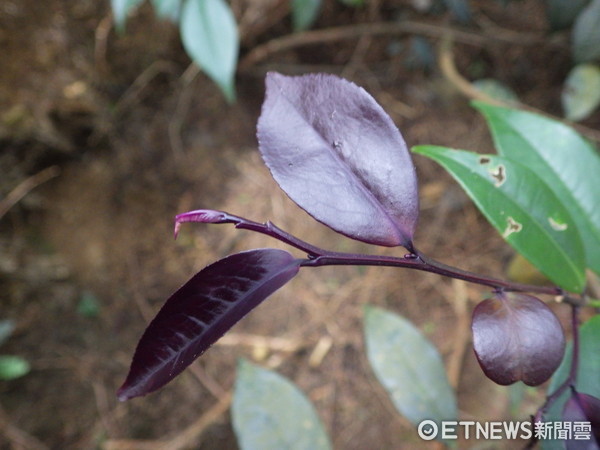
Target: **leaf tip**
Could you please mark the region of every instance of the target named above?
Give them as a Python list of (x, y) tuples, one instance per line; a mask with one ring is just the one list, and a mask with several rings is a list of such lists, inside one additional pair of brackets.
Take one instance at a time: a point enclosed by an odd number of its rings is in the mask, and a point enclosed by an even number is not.
[(222, 211), (214, 210), (202, 209), (200, 210), (196, 210), (176, 215), (175, 220), (175, 231), (176, 236), (182, 223), (188, 222), (207, 223), (226, 223), (228, 220), (228, 215)]
[(133, 395), (130, 391), (130, 389), (126, 382), (118, 389), (116, 394), (118, 401), (123, 402), (135, 397), (137, 395)]

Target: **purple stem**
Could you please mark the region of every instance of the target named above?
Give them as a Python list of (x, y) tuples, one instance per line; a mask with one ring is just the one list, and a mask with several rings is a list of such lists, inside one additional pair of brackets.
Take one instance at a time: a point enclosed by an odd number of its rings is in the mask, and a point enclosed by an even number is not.
[(545, 403), (540, 407), (535, 416), (534, 421), (541, 421), (543, 417), (551, 407), (568, 388), (574, 388), (577, 379), (580, 347), (579, 330), (579, 306), (572, 305), (572, 312), (571, 321), (573, 338), (571, 364), (569, 374), (563, 383), (550, 395), (546, 399)]
[(557, 287), (536, 286), (509, 282), (469, 272), (443, 264), (427, 257), (416, 250), (401, 257), (334, 252), (322, 249), (306, 242), (286, 232), (270, 222), (259, 223), (221, 211), (209, 210), (196, 210), (176, 216), (175, 237), (182, 222), (221, 223), (234, 223), (236, 228), (249, 230), (267, 235), (307, 253), (308, 257), (301, 265), (305, 267), (317, 267), (331, 265), (366, 265), (408, 268), (435, 273), (444, 276), (463, 280), (473, 283), (507, 291), (531, 292), (543, 294), (563, 296), (565, 294), (563, 290)]

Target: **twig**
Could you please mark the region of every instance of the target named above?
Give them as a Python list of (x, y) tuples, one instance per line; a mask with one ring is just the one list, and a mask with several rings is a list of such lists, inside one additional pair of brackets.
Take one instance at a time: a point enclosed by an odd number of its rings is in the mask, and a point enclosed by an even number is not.
[(200, 72), (199, 68), (195, 63), (191, 63), (183, 74), (180, 79), (183, 86), (179, 95), (175, 111), (168, 125), (168, 132), (172, 150), (175, 158), (181, 158), (184, 153), (183, 144), (181, 136), (181, 129), (183, 124), (183, 120), (189, 109), (192, 97), (188, 92), (188, 89), (192, 82)]
[(144, 70), (140, 74), (116, 103), (114, 109), (119, 113), (124, 109), (132, 104), (134, 101), (156, 76), (162, 73), (173, 73), (175, 69), (173, 64), (167, 61), (161, 60), (153, 62)]
[(342, 77), (347, 78), (352, 78), (353, 74), (357, 71), (358, 67), (362, 64), (364, 57), (368, 50), (371, 44), (371, 40), (372, 40), (370, 36), (363, 35), (359, 39), (356, 45), (352, 55), (349, 61), (345, 66), (342, 72)]
[(55, 177), (60, 173), (60, 169), (56, 166), (51, 166), (29, 177), (16, 186), (6, 197), (0, 200), (0, 219), (6, 214), (8, 210), (16, 204), (32, 190), (41, 184)]
[(233, 346), (238, 346), (265, 347), (272, 351), (294, 352), (305, 346), (305, 345), (302, 341), (285, 338), (255, 335), (251, 334), (235, 333), (229, 333), (219, 339), (216, 345)]
[(575, 129), (593, 141), (600, 142), (600, 131), (589, 128), (552, 115), (533, 107), (524, 104), (504, 101), (494, 98), (479, 90), (470, 82), (460, 74), (454, 62), (454, 57), (452, 47), (454, 36), (449, 35), (441, 42), (438, 62), (441, 70), (446, 79), (458, 89), (462, 94), (471, 99), (485, 102), (496, 106), (517, 108), (527, 111), (542, 115), (548, 118), (559, 121)]
[[(263, 2), (248, 2), (249, 6), (238, 22), (238, 29), (241, 42), (246, 46), (253, 47), (255, 38), (276, 24), (282, 21), (290, 12), (289, 2), (284, 0), (276, 0), (275, 4), (269, 5), (265, 8)], [(253, 8), (253, 4), (259, 7)]]
[(146, 440), (124, 439), (112, 439), (107, 441), (104, 446), (105, 450), (176, 450), (186, 448), (197, 448), (201, 436), (208, 427), (218, 420), (228, 409), (232, 400), (232, 393), (228, 393), (216, 403), (193, 423), (183, 430), (176, 433), (174, 438), (167, 440)]
[(99, 23), (95, 31), (95, 37), (94, 58), (97, 72), (105, 74), (108, 70), (107, 69), (106, 55), (107, 51), (107, 42), (113, 22), (112, 14), (108, 13)]
[[(386, 22), (370, 23), (308, 31), (289, 35), (274, 39), (256, 47), (241, 60), (238, 67), (241, 72), (246, 71), (252, 66), (266, 59), (273, 54), (301, 46), (320, 44), (349, 39), (354, 39), (365, 36), (408, 34), (421, 35), (438, 38), (442, 38), (451, 32), (455, 40), (464, 44), (482, 47), (490, 42), (501, 42), (515, 44), (513, 37), (507, 39), (505, 36), (487, 35), (457, 30), (444, 26), (420, 22), (406, 21), (404, 22)], [(523, 39), (518, 41), (518, 45), (531, 45), (548, 44), (541, 35), (536, 39)]]
[(182, 431), (177, 433), (176, 437), (165, 443), (160, 449), (163, 450), (173, 450), (187, 448), (197, 448), (201, 436), (207, 428), (217, 421), (228, 410), (232, 400), (232, 393), (227, 393), (215, 404), (192, 424)]
[(449, 35), (441, 42), (438, 63), (441, 70), (446, 79), (464, 95), (474, 100), (479, 100), (497, 106), (508, 106), (507, 102), (502, 101), (490, 96), (477, 88), (459, 73), (454, 62), (452, 47), (452, 41)]

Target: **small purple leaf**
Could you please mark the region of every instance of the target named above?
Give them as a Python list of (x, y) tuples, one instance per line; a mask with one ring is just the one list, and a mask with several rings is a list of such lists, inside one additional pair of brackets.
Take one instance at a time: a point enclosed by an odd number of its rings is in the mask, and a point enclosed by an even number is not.
[(291, 199), (316, 219), (335, 230), (351, 238), (378, 245), (412, 247), (412, 239), (418, 217), (418, 204), (417, 181), (414, 167), (403, 138), (391, 119), (377, 102), (363, 89), (348, 81), (332, 75), (313, 74), (296, 77), (287, 77), (277, 73), (268, 73), (266, 80), (266, 96), (257, 128), (260, 151), (274, 178)]
[(563, 421), (568, 422), (590, 422), (591, 428), (590, 440), (568, 440), (566, 449), (595, 448), (590, 446), (592, 442), (596, 444), (597, 449), (600, 445), (600, 399), (590, 395), (573, 391), (569, 399), (565, 404), (563, 411)]
[(486, 376), (501, 385), (508, 385), (520, 380), (531, 386), (539, 385), (548, 379), (560, 364), (564, 354), (565, 342), (563, 330), (557, 318), (547, 305), (535, 297), (523, 294), (510, 292), (506, 293), (498, 293), (493, 297), (478, 304), (473, 313), (472, 324), (475, 354)]
[(218, 224), (227, 223), (235, 223), (238, 218), (222, 211), (216, 210), (210, 210), (205, 209), (201, 210), (195, 210), (180, 214), (175, 217), (175, 224), (174, 235), (176, 239), (177, 237), (182, 223), (190, 222), (207, 223), (214, 223)]
[(237, 322), (261, 302), (295, 276), (302, 260), (297, 260), (286, 251), (274, 249), (259, 249), (231, 255), (204, 268), (170, 297), (147, 328), (137, 346), (127, 379), (117, 393), (118, 398), (122, 401), (135, 397), (145, 395), (162, 387), (180, 373)]

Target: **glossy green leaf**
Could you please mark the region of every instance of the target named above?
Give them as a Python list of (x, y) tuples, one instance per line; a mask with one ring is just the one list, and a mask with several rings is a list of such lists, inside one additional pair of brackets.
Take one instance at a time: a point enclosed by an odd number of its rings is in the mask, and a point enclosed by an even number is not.
[(569, 291), (581, 292), (585, 283), (583, 247), (577, 228), (569, 213), (556, 196), (536, 174), (526, 166), (503, 157), (494, 155), (483, 155), (465, 151), (433, 146), (417, 146), (413, 151), (431, 158), (443, 166), (459, 183), (490, 222), (511, 245), (556, 284)]
[(30, 366), (28, 362), (22, 358), (17, 356), (7, 355), (0, 355), (0, 380), (10, 380), (18, 378), (27, 374), (30, 370)]
[(181, 6), (181, 0), (152, 0), (152, 4), (155, 10), (157, 15), (161, 18), (170, 20), (173, 22), (178, 22), (180, 14)]
[[(589, 320), (580, 327), (580, 354), (576, 387), (578, 392), (600, 397), (600, 353), (600, 315), (596, 315)], [(552, 378), (548, 390), (549, 394), (553, 393), (566, 379), (570, 370), (572, 355), (572, 342), (568, 342), (564, 359)], [(559, 398), (544, 417), (546, 421), (557, 421), (561, 420), (561, 413), (570, 393), (568, 388)], [(542, 448), (545, 450), (564, 449), (563, 443), (559, 441), (542, 441)]]
[(327, 450), (331, 448), (327, 434), (312, 405), (300, 390), (291, 382), (275, 372), (257, 366), (245, 360), (239, 360), (232, 407), (232, 419), (239, 446), (243, 450), (265, 450), (296, 449)]
[(111, 0), (111, 4), (114, 20), (116, 27), (119, 32), (123, 32), (125, 27), (126, 20), (128, 15), (131, 11), (139, 6), (144, 0)]
[(578, 63), (594, 61), (600, 59), (600, 0), (592, 0), (581, 12), (578, 16), (574, 24), (572, 37), (573, 53), (575, 59)]
[(494, 106), (475, 101), (474, 106), (485, 116), (491, 131), (498, 153), (510, 159), (521, 163), (533, 171), (552, 189), (562, 205), (566, 207), (575, 222), (585, 246), (587, 266), (600, 274), (600, 211), (598, 200), (600, 196), (600, 184), (597, 179), (600, 172), (600, 159), (596, 149), (573, 129), (559, 122), (533, 113)]
[(574, 67), (568, 75), (563, 88), (561, 99), (566, 118), (573, 121), (577, 121), (582, 120), (590, 116), (593, 111), (600, 105), (600, 67), (590, 64), (581, 64)]
[(187, 52), (193, 60), (219, 87), (229, 102), (233, 102), (235, 98), (234, 78), (239, 48), (239, 41), (237, 27), (233, 13), (227, 3), (223, 0), (187, 0), (183, 6), (181, 21), (181, 33), (183, 44)]
[(322, 4), (321, 0), (291, 0), (293, 26), (295, 31), (301, 31), (310, 28), (316, 20)]
[(518, 103), (519, 99), (516, 93), (509, 87), (503, 83), (497, 80), (489, 78), (474, 80), (473, 85), (480, 91), (492, 98), (507, 102)]
[(443, 363), (436, 349), (422, 334), (418, 329), (407, 320), (397, 315), (376, 307), (369, 306), (365, 307), (365, 336), (367, 357), (378, 380), (385, 388), (398, 411), (415, 425), (428, 418), (438, 423), (444, 420), (456, 420), (457, 414), (456, 398), (447, 378)]

